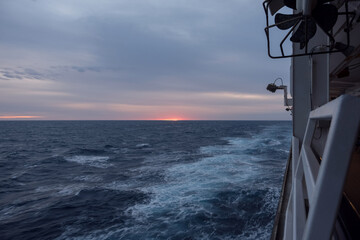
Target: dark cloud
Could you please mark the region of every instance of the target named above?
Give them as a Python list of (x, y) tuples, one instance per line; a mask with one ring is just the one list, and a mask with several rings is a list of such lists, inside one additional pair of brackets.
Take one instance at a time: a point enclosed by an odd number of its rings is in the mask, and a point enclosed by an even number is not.
[(41, 80), (46, 79), (46, 75), (43, 74), (34, 69), (28, 68), (23, 68), (19, 67), (17, 68), (13, 68), (15, 69), (8, 68), (0, 70), (1, 78), (4, 79), (9, 80), (14, 79), (21, 80), (25, 78), (28, 79), (34, 79)]
[(70, 67), (74, 70), (75, 70), (79, 72), (84, 72), (88, 71), (101, 72), (101, 68), (99, 67), (85, 67), (74, 66)]

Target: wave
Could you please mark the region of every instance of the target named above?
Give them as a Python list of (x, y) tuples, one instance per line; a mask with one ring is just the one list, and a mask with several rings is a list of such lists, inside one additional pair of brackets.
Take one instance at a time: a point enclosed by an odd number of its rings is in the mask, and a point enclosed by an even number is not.
[[(170, 124), (154, 123), (156, 127), (145, 127), (141, 124), (135, 128), (122, 127), (124, 123), (111, 123), (107, 132), (99, 125), (97, 133), (90, 137), (87, 125), (69, 125), (70, 131), (75, 130), (80, 138), (74, 138), (60, 127), (58, 133), (64, 134), (62, 138), (55, 133), (53, 142), (45, 143), (46, 138), (30, 142), (32, 151), (22, 152), (23, 144), (18, 150), (4, 151), (5, 160), (0, 163), (3, 187), (0, 192), (4, 196), (0, 210), (0, 236), (11, 239), (25, 238), (42, 239), (269, 239), (280, 190), (283, 171), (288, 153), (289, 131), (284, 131), (281, 127), (266, 123), (260, 128), (258, 123), (228, 122), (209, 122)], [(52, 129), (46, 128), (43, 133), (50, 133)], [(14, 152), (14, 157), (8, 157), (9, 152)], [(78, 139), (84, 139), (83, 143), (79, 145)], [(22, 137), (20, 142), (27, 138)]]
[(96, 156), (78, 155), (74, 155), (76, 156), (64, 157), (65, 161), (74, 162), (82, 165), (86, 165), (98, 168), (107, 168), (112, 166), (114, 165), (108, 162), (109, 159), (111, 159), (107, 156)]
[(83, 148), (73, 148), (66, 153), (69, 155), (97, 155), (106, 154), (107, 152), (106, 150), (102, 149)]
[[(6, 215), (13, 215), (12, 221), (3, 221), (1, 224), (0, 235), (7, 239), (20, 239), (19, 236), (28, 239), (88, 239), (87, 232), (96, 231), (103, 232), (111, 222), (111, 226), (115, 225), (124, 227), (126, 216), (124, 212), (131, 205), (147, 201), (148, 196), (142, 192), (134, 190), (120, 191), (101, 189), (96, 188), (82, 190), (76, 195), (65, 199), (61, 198), (56, 201), (52, 201), (50, 205), (43, 202), (38, 202), (35, 209), (24, 206), (21, 212), (17, 211), (21, 209), (8, 208), (0, 212)], [(84, 228), (88, 230), (84, 234)], [(65, 230), (64, 225), (69, 227)], [(18, 226), (14, 230), (13, 226)]]
[(149, 148), (151, 145), (148, 143), (140, 143), (142, 144), (138, 144), (137, 143), (136, 148), (142, 149), (143, 148)]
[[(281, 142), (267, 140), (256, 138), (227, 138), (228, 145), (209, 146), (200, 148), (200, 154), (211, 155), (190, 163), (178, 163), (164, 170), (164, 182), (141, 188), (141, 190), (152, 195), (149, 203), (132, 205), (127, 211), (130, 216), (135, 219), (135, 224), (120, 232), (114, 233), (116, 237), (127, 239), (135, 239), (141, 232), (145, 238), (167, 238), (164, 236), (174, 236), (174, 238), (184, 238), (205, 239), (209, 238), (232, 239), (268, 239), (271, 233), (272, 223), (276, 208), (280, 190), (281, 176), (276, 176), (264, 166), (264, 157), (249, 153), (249, 149), (263, 143), (270, 147), (276, 145), (281, 146)], [(162, 235), (159, 235), (159, 225), (162, 230)], [(265, 181), (273, 178), (277, 181)], [(285, 165), (285, 160), (279, 166)]]

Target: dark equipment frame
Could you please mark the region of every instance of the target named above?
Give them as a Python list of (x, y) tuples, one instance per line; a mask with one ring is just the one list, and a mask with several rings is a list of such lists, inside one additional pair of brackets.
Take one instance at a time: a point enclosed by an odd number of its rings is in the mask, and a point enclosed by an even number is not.
[[(269, 57), (274, 59), (294, 57), (311, 55), (326, 54), (330, 53), (343, 52), (350, 47), (350, 29), (353, 21), (355, 17), (355, 12), (349, 12), (348, 7), (348, 0), (345, 0), (345, 12), (339, 12), (338, 15), (346, 15), (346, 26), (345, 30), (347, 39), (347, 43), (345, 47), (340, 49), (335, 49), (335, 41), (334, 37), (328, 32), (321, 30), (329, 37), (330, 41), (330, 45), (325, 45), (330, 50), (322, 51), (316, 51), (316, 52), (308, 50), (308, 42), (309, 40), (307, 34), (307, 23), (306, 18), (309, 18), (311, 16), (297, 16), (289, 20), (282, 21), (282, 22), (269, 25), (269, 6), (272, 0), (265, 0), (263, 3), (263, 7), (265, 12), (266, 18), (266, 22), (265, 33), (267, 40), (267, 45), (268, 53)], [(284, 55), (283, 44), (289, 36), (295, 29), (304, 18), (305, 20), (305, 42), (304, 53), (294, 54)], [(281, 55), (275, 56), (271, 55), (270, 38), (270, 29), (284, 23), (285, 23), (296, 20), (298, 21), (294, 25), (289, 31), (283, 39), (280, 44)], [(354, 15), (350, 21), (349, 19), (349, 15)]]

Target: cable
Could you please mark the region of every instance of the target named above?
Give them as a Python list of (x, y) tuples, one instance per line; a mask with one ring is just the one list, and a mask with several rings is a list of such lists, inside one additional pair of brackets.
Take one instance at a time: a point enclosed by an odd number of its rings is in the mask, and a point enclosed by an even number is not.
[(283, 79), (280, 77), (279, 77), (275, 79), (273, 83), (274, 84), (275, 84), (277, 80), (281, 80), (281, 84), (283, 87)]

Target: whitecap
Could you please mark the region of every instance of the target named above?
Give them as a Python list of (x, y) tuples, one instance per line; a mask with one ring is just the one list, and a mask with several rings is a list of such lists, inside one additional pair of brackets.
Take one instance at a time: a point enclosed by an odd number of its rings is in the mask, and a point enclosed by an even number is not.
[(83, 165), (88, 165), (93, 167), (102, 168), (107, 168), (113, 165), (109, 163), (108, 164), (109, 157), (107, 156), (93, 156), (79, 155), (75, 155), (77, 156), (65, 157), (65, 159), (66, 161), (73, 162)]
[[(222, 193), (238, 194), (239, 200), (235, 200), (234, 204), (240, 201), (253, 201), (247, 194), (267, 194), (261, 198), (265, 205), (254, 215), (254, 222), (264, 211), (270, 215), (275, 213), (279, 196), (280, 187), (271, 183), (264, 182), (266, 178), (273, 178), (274, 174), (262, 162), (266, 161), (265, 155), (257, 156), (250, 153), (249, 149), (263, 148), (277, 146), (284, 148), (281, 142), (269, 137), (277, 129), (273, 129), (251, 138), (236, 137), (223, 139), (229, 141), (227, 145), (204, 146), (199, 149), (200, 153), (208, 156), (195, 162), (175, 164), (164, 170), (164, 183), (144, 186), (139, 190), (151, 194), (151, 199), (148, 203), (137, 204), (127, 209), (126, 213), (132, 216), (138, 224), (130, 227), (128, 235), (132, 236), (131, 232), (146, 232), (150, 237), (152, 233), (148, 229), (156, 229), (155, 225), (164, 223), (174, 226), (184, 224), (189, 217), (200, 214), (209, 215), (211, 220), (207, 225), (216, 230), (218, 222), (211, 217), (214, 210), (213, 202), (226, 200), (226, 195), (222, 197)], [(222, 236), (222, 239), (268, 239), (271, 233), (272, 221), (265, 225), (261, 223), (254, 223), (258, 226), (245, 226), (243, 234)], [(155, 164), (163, 161), (164, 155), (160, 155), (151, 157), (159, 161), (149, 161)], [(243, 212), (238, 209), (239, 218), (247, 216), (246, 208)], [(196, 235), (195, 238), (211, 238), (211, 235), (205, 236)], [(167, 229), (165, 235), (170, 235), (174, 234), (171, 229)], [(230, 208), (232, 203), (223, 202)], [(146, 171), (152, 171), (151, 166)], [(255, 224), (249, 220), (249, 224)], [(229, 201), (233, 201), (230, 196)], [(285, 167), (285, 158), (283, 163)]]
[(138, 144), (137, 143), (136, 148), (146, 148), (150, 147), (150, 144), (148, 143), (140, 143), (142, 144)]

